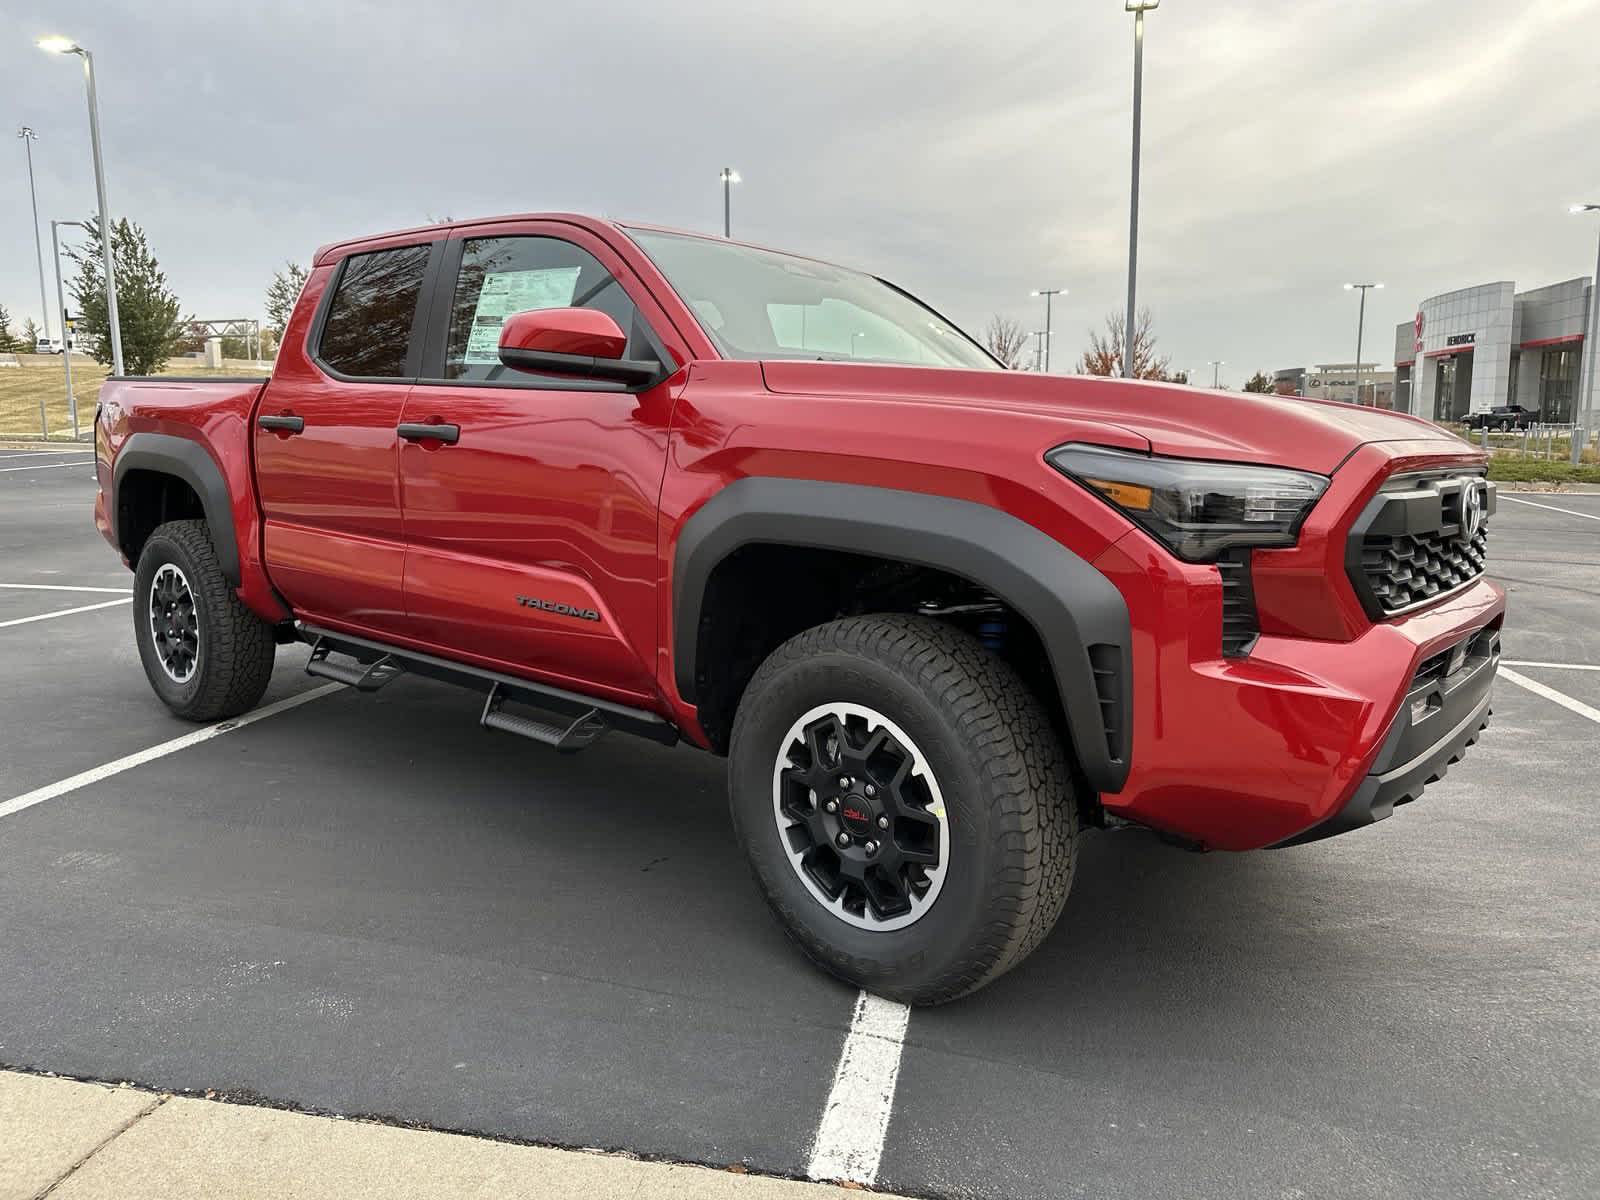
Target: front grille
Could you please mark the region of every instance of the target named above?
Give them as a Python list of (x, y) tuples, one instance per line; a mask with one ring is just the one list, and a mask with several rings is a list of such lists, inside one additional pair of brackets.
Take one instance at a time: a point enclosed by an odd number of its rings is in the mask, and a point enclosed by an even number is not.
[[(1433, 474), (1424, 476), (1403, 476), (1390, 481), (1367, 508), (1353, 530), (1347, 559), (1352, 582), (1370, 616), (1383, 619), (1417, 608), (1457, 591), (1482, 575), (1486, 569), (1488, 516), (1495, 508), (1494, 488), (1479, 475)], [(1474, 500), (1480, 504), (1476, 530), (1470, 532)]]

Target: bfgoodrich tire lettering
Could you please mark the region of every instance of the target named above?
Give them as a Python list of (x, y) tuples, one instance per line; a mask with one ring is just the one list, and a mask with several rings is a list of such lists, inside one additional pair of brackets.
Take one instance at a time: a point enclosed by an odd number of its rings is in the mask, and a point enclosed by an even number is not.
[[(242, 605), (224, 576), (206, 524), (198, 519), (164, 523), (149, 537), (141, 553), (135, 575), (134, 620), (137, 645), (147, 677), (160, 699), (177, 715), (198, 722), (237, 716), (255, 706), (266, 690), (272, 671), (275, 648), (272, 627)], [(180, 611), (169, 621), (164, 610), (176, 604)], [(152, 611), (158, 600), (164, 612)]]
[[(1015, 672), (966, 634), (924, 617), (883, 615), (841, 619), (802, 633), (775, 650), (753, 677), (736, 716), (730, 753), (730, 800), (734, 824), (767, 900), (804, 951), (828, 971), (881, 995), (911, 1003), (941, 1003), (977, 990), (1022, 960), (1050, 930), (1063, 908), (1075, 865), (1078, 814), (1060, 744), (1042, 707)], [(942, 886), (935, 902), (911, 924), (885, 929), (841, 920), (801, 878), (774, 814), (774, 765), (798, 720), (827, 706), (854, 706), (882, 715), (916, 747), (936, 781), (946, 817)]]

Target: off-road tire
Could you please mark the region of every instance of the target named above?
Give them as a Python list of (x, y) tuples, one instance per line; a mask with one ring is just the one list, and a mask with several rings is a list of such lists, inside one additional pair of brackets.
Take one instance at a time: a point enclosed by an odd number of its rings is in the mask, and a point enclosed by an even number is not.
[[(158, 526), (144, 545), (136, 568), (133, 605), (135, 634), (141, 661), (154, 692), (176, 715), (199, 723), (238, 716), (256, 706), (270, 683), (276, 646), (272, 627), (244, 606), (223, 574), (205, 522), (183, 519)], [(162, 663), (151, 622), (150, 607), (152, 585), (162, 567), (170, 562), (180, 570), (191, 595), (200, 638), (191, 676), (180, 682), (169, 676)]]
[[(768, 903), (804, 952), (827, 971), (876, 994), (912, 1004), (939, 1004), (970, 994), (1020, 963), (1050, 931), (1061, 912), (1075, 872), (1079, 812), (1062, 746), (1041, 703), (1012, 668), (968, 634), (929, 618), (890, 614), (844, 618), (802, 632), (772, 652), (751, 680), (736, 715), (730, 749), (730, 801), (734, 826)], [(916, 743), (938, 781), (947, 814), (945, 878), (937, 898), (914, 924), (893, 930), (857, 928), (823, 906), (791, 863), (774, 812), (774, 771), (791, 725), (818, 705), (864, 704), (892, 721)]]

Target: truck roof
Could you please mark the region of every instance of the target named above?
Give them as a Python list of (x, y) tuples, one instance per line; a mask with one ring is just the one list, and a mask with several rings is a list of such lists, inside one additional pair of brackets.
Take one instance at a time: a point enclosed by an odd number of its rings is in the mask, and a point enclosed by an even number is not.
[[(357, 250), (367, 250), (412, 242), (422, 237), (440, 236), (455, 230), (518, 221), (542, 221), (567, 223), (604, 237), (609, 232), (641, 230), (719, 241), (730, 241), (716, 234), (639, 221), (605, 219), (584, 214), (565, 212), (532, 212), (486, 216), (382, 232), (330, 243), (319, 247), (313, 257), (313, 268), (337, 259)], [(819, 262), (829, 263), (817, 256), (731, 238), (732, 243)]]

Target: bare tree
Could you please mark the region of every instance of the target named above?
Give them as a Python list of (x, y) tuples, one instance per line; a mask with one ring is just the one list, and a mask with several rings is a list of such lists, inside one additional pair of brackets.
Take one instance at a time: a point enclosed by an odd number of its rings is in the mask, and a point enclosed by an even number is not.
[[(1120, 375), (1125, 333), (1125, 316), (1119, 312), (1108, 314), (1105, 334), (1090, 330), (1090, 347), (1079, 360), (1078, 371), (1082, 374), (1109, 376)], [(1173, 381), (1169, 357), (1155, 355), (1156, 339), (1152, 331), (1152, 318), (1149, 308), (1139, 310), (1133, 341), (1133, 372), (1135, 378), (1164, 381)]]
[(1025, 351), (1029, 336), (1018, 322), (1011, 318), (996, 314), (990, 318), (983, 337), (985, 348), (1009, 369), (1020, 369), (1023, 363)]

